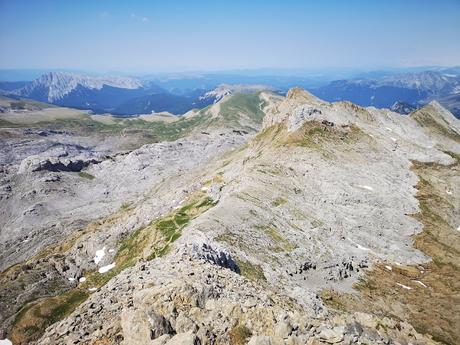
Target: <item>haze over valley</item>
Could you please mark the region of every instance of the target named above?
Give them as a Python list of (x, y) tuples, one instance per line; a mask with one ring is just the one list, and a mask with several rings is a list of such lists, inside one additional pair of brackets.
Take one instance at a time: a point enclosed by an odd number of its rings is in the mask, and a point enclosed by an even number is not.
[(329, 101), (350, 101), (362, 106), (371, 106), (396, 109), (401, 103), (414, 110), (436, 99), (456, 116), (460, 116), (460, 67), (442, 68), (438, 66), (414, 71), (390, 71), (342, 72), (350, 75), (348, 79), (334, 80), (334, 74), (317, 74), (304, 72), (303, 77), (289, 75), (292, 71), (286, 70), (284, 75), (251, 75), (251, 71), (239, 71), (240, 74), (212, 73), (178, 73), (171, 75), (126, 77), (127, 76), (91, 76), (69, 72), (48, 72), (31, 81), (11, 80), (22, 76), (19, 71), (3, 71), (10, 81), (0, 82), (0, 93), (14, 99), (25, 98), (57, 105), (88, 110), (98, 114), (109, 113), (121, 116), (129, 116), (157, 112), (168, 112), (175, 115), (181, 115), (190, 110), (202, 108), (216, 102), (226, 95), (237, 92), (251, 92), (263, 90), (270, 90), (282, 95), (290, 88), (297, 86), (303, 87), (315, 95)]

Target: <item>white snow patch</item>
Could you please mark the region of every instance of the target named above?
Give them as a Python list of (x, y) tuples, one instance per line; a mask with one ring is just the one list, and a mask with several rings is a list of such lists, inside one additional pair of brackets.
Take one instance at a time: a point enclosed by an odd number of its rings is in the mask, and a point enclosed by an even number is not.
[(75, 281), (75, 278), (71, 277), (69, 277), (68, 280), (72, 282), (73, 281)]
[(390, 137), (393, 142), (396, 142), (398, 140), (396, 138), (392, 137)]
[(364, 247), (352, 240), (353, 239), (347, 238), (350, 242), (357, 246), (357, 248), (363, 250), (367, 251), (371, 251), (371, 249)]
[(0, 345), (13, 345), (13, 343), (8, 339), (2, 339), (4, 340), (0, 340)]
[(97, 288), (89, 288), (88, 291), (93, 292), (97, 290)]
[(392, 267), (387, 265), (388, 266), (385, 266), (386, 269), (390, 271), (392, 271)]
[(109, 271), (110, 270), (115, 267), (115, 263), (112, 263), (110, 264), (99, 268), (98, 272), (101, 273), (105, 273)]
[(426, 288), (429, 286), (426, 285), (422, 282), (418, 280), (415, 280), (415, 282)]
[(108, 252), (111, 253), (115, 251), (114, 249), (109, 249)]
[(386, 127), (387, 130), (391, 132), (392, 132), (392, 129), (388, 127)]
[(396, 283), (397, 285), (405, 289), (409, 290), (413, 289), (411, 287), (398, 283)]
[(206, 191), (209, 189), (207, 187), (203, 187), (202, 186), (201, 191)]
[(457, 228), (457, 231), (460, 231), (460, 224)]
[(356, 244), (358, 248), (359, 249), (367, 251), (370, 251), (370, 249), (362, 246), (356, 243)]
[(96, 251), (95, 257), (93, 259), (96, 264), (100, 264), (99, 263), (103, 258), (105, 255), (105, 251), (106, 247), (104, 247), (101, 249)]
[(81, 277), (79, 280), (79, 282), (83, 283), (84, 281), (85, 283), (86, 279), (85, 277)]
[(359, 188), (365, 189), (371, 191), (373, 191), (373, 188), (367, 185), (358, 185)]

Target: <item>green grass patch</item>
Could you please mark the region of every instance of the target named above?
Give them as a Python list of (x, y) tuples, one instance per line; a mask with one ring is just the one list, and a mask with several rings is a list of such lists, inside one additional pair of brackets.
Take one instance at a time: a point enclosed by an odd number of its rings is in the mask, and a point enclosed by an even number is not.
[(345, 304), (342, 303), (338, 297), (337, 294), (334, 290), (325, 289), (320, 292), (320, 297), (325, 305), (332, 308), (338, 310), (345, 311), (347, 310)]
[(50, 324), (54, 323), (60, 320), (69, 314), (79, 305), (89, 297), (89, 294), (83, 291), (79, 290), (72, 290), (64, 295), (60, 302), (56, 303), (50, 303), (51, 311), (42, 315), (47, 317)]
[(199, 115), (189, 118), (181, 118), (178, 120), (170, 123), (161, 121), (148, 121), (138, 118), (114, 118), (109, 122), (98, 121), (93, 119), (89, 116), (82, 114), (82, 116), (73, 118), (61, 118), (50, 120), (45, 120), (32, 123), (20, 123), (14, 124), (4, 120), (0, 120), (0, 127), (42, 128), (74, 132), (83, 135), (96, 135), (119, 136), (134, 135), (144, 138), (145, 143), (176, 140), (190, 133), (190, 131), (199, 127), (209, 120), (210, 116)]
[(92, 175), (86, 172), (82, 171), (81, 171), (77, 174), (81, 177), (86, 179), (91, 180), (95, 179), (95, 176)]
[(29, 302), (22, 307), (16, 315), (14, 320), (13, 322), (13, 326), (19, 323), (21, 319), (22, 319), (26, 312), (34, 306), (36, 302)]
[(244, 251), (247, 251), (251, 249), (251, 247), (245, 243), (241, 236), (236, 235), (232, 233), (224, 233), (219, 235), (214, 239), (217, 241), (226, 243), (233, 247), (237, 248)]
[(290, 252), (295, 249), (295, 246), (293, 245), (278, 232), (273, 226), (269, 225), (255, 225), (254, 227), (259, 230), (263, 231), (267, 236), (272, 244), (269, 248), (274, 252), (278, 253), (281, 252)]
[(339, 126), (329, 127), (317, 121), (311, 121), (304, 123), (302, 127), (288, 136), (283, 143), (285, 145), (291, 145), (305, 147), (317, 151), (322, 154), (325, 158), (332, 159), (335, 157), (333, 147), (337, 144), (342, 144), (353, 145), (367, 136), (363, 132), (357, 125), (345, 126)]
[[(256, 124), (261, 124), (265, 113), (260, 108), (260, 102), (259, 93), (240, 94), (233, 94), (232, 97), (221, 104), (220, 109), (220, 116), (215, 119), (215, 121), (219, 121), (228, 124), (240, 127), (241, 126), (240, 122), (242, 115)], [(255, 128), (247, 128), (252, 130)]]
[(262, 282), (266, 282), (266, 278), (260, 265), (252, 264), (251, 262), (242, 260), (236, 260), (236, 262), (240, 270), (240, 274), (247, 278), (248, 279), (254, 281)]
[(18, 125), (13, 123), (6, 120), (0, 118), (0, 128), (8, 128), (21, 127)]
[(192, 220), (216, 204), (212, 199), (207, 196), (201, 196), (194, 199), (180, 208), (171, 212), (163, 217), (152, 222), (145, 227), (139, 228), (121, 242), (119, 249), (115, 258), (116, 264), (116, 268), (121, 267), (127, 267), (135, 264), (141, 258), (150, 260), (165, 255), (169, 250), (170, 244), (178, 239), (181, 235), (181, 231)]
[[(149, 260), (166, 254), (170, 249), (170, 244), (180, 237), (182, 229), (192, 220), (216, 204), (213, 200), (203, 193), (198, 192), (182, 207), (147, 225), (136, 230), (128, 235), (119, 242), (119, 247), (114, 259), (115, 267), (107, 272), (90, 271), (85, 273), (86, 281), (76, 288), (53, 297), (48, 297), (26, 304), (16, 315), (11, 333), (11, 338), (14, 343), (29, 343), (39, 338), (48, 326), (60, 320), (69, 314), (89, 296), (87, 288), (98, 288), (102, 286), (125, 269), (134, 265), (141, 259)], [(122, 209), (126, 209), (128, 205), (122, 205)]]
[(141, 259), (151, 260), (164, 255), (169, 252), (170, 244), (178, 239), (181, 235), (182, 229), (193, 219), (216, 204), (207, 196), (191, 201), (179, 209), (172, 212), (150, 223), (146, 226), (138, 228), (120, 241), (118, 250), (114, 259), (116, 266), (106, 273), (100, 273), (97, 271), (88, 272), (84, 275), (87, 279), (83, 286), (90, 288), (97, 288), (103, 286), (112, 278), (128, 267), (132, 267)]
[(169, 238), (177, 231), (178, 227), (178, 226), (174, 220), (175, 219), (168, 219), (160, 221), (156, 224), (156, 228), (167, 238)]
[(272, 203), (272, 206), (277, 207), (282, 205), (288, 202), (287, 201), (287, 200), (281, 197), (276, 198)]
[(15, 319), (11, 330), (9, 336), (14, 343), (29, 343), (39, 338), (48, 326), (62, 319), (74, 311), (76, 307), (86, 300), (89, 296), (88, 292), (78, 289), (74, 289), (58, 296), (45, 298), (24, 307), (17, 315)]
[(252, 336), (252, 333), (246, 326), (242, 325), (237, 325), (230, 330), (229, 335), (230, 341), (230, 345), (245, 345), (250, 337)]
[(129, 202), (125, 202), (120, 206), (120, 210), (125, 210), (125, 211), (130, 209), (131, 205), (131, 203)]

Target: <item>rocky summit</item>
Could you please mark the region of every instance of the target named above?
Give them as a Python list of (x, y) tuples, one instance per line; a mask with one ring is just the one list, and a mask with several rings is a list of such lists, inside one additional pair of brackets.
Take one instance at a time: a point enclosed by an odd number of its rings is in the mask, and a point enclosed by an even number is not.
[(266, 345), (327, 344), (460, 344), (460, 160), (460, 121), (435, 101), (404, 116), (388, 109), (366, 108), (347, 102), (328, 103), (296, 87), (283, 96), (267, 91), (223, 93), (217, 102), (175, 118), (155, 114), (135, 119), (121, 119), (64, 108), (29, 106), (0, 114), (0, 339), (8, 339), (14, 344), (147, 344), (156, 345), (201, 344)]

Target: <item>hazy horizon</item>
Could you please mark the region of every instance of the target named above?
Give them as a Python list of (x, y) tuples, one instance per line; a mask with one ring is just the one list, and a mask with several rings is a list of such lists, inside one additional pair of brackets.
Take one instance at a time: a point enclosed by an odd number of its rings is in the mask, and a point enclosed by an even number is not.
[(168, 72), (146, 71), (142, 72), (138, 71), (112, 70), (90, 70), (66, 68), (47, 68), (33, 69), (29, 68), (15, 69), (0, 69), (0, 81), (7, 82), (31, 81), (36, 79), (45, 74), (52, 72), (57, 72), (98, 77), (132, 77), (144, 80), (167, 79), (188, 79), (215, 76), (215, 77), (236, 76), (252, 78), (262, 77), (287, 78), (299, 78), (317, 80), (321, 80), (323, 84), (329, 81), (345, 79), (376, 77), (384, 75), (393, 75), (418, 72), (443, 70), (452, 68), (459, 69), (460, 67), (456, 65), (448, 66), (441, 66), (436, 66), (384, 67), (378, 69), (326, 68), (314, 70), (289, 68), (282, 69), (270, 68), (246, 69), (222, 70), (172, 71)]
[(460, 45), (455, 43), (460, 35), (460, 2), (449, 0), (435, 1), (402, 1), (368, 2), (360, 0), (316, 2), (294, 1), (262, 1), (219, 3), (204, 0), (195, 2), (179, 0), (167, 2), (149, 1), (124, 2), (118, 1), (94, 1), (62, 2), (50, 0), (32, 2), (28, 1), (0, 0), (0, 44), (6, 48), (0, 55), (0, 69), (32, 69), (75, 70), (132, 73), (181, 73), (247, 70), (301, 70), (350, 69), (369, 70), (440, 65), (445, 66), (460, 65)]

